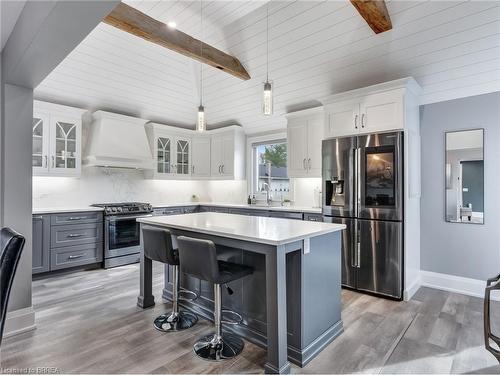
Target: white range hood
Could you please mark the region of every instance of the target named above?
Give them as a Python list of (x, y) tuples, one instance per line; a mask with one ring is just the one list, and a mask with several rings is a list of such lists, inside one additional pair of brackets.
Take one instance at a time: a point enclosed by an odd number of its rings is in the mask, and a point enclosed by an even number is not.
[(149, 121), (146, 120), (112, 113), (103, 111), (97, 111), (92, 114), (92, 120), (89, 131), (87, 145), (83, 161), (84, 166), (136, 169), (153, 169), (154, 163), (144, 125)]

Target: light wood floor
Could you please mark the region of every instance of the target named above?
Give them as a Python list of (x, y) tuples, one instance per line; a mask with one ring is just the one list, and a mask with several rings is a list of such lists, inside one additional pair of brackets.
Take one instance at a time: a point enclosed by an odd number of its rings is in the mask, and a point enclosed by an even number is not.
[[(265, 351), (247, 342), (243, 353), (234, 360), (222, 363), (211, 363), (195, 358), (191, 348), (195, 339), (210, 331), (211, 325), (203, 320), (190, 330), (174, 334), (163, 334), (152, 327), (153, 318), (169, 308), (169, 304), (157, 303), (154, 309), (142, 310), (135, 306), (138, 290), (139, 272), (137, 264), (110, 270), (85, 271), (33, 281), (33, 301), (36, 312), (37, 330), (5, 339), (2, 345), (1, 367), (5, 373), (13, 368), (54, 367), (63, 373), (261, 373), (265, 359)], [(482, 299), (425, 288), (422, 288), (410, 302), (396, 302), (343, 290), (343, 316), (345, 332), (308, 365), (303, 368), (293, 367), (294, 373), (471, 373), (500, 373), (500, 367), (492, 355), (483, 348), (482, 317)], [(162, 274), (160, 265), (155, 265), (154, 287), (156, 300), (161, 302)], [(494, 306), (496, 327), (500, 327), (500, 302)]]

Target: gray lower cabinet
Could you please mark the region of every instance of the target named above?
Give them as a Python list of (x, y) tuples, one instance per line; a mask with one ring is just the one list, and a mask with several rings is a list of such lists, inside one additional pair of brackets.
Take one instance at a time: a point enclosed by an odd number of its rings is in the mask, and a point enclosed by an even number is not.
[(250, 216), (256, 216), (265, 217), (269, 216), (269, 212), (267, 210), (255, 209), (248, 209), (230, 208), (229, 211), (230, 214), (236, 214)]
[(304, 213), (304, 220), (307, 221), (311, 221), (322, 222), (323, 220), (323, 218), (321, 214), (316, 214)]
[(33, 260), (32, 273), (34, 274), (75, 267), (98, 263), (103, 261), (103, 213), (99, 211), (90, 211), (88, 212), (65, 213), (33, 215), (32, 219), (33, 223)]
[(50, 251), (50, 215), (34, 215), (32, 218), (32, 273), (35, 274), (49, 271)]
[(229, 208), (224, 207), (208, 206), (200, 206), (199, 211), (202, 212), (214, 212), (225, 213), (229, 213)]
[(153, 210), (153, 215), (156, 216), (167, 215), (186, 214), (191, 213), (198, 212), (198, 207), (200, 206), (194, 205), (193, 206), (189, 206), (169, 207), (155, 207)]
[(103, 258), (103, 254), (102, 243), (92, 243), (88, 244), (57, 248), (51, 250), (50, 257), (50, 269), (55, 270), (84, 265), (93, 263), (102, 262)]
[(300, 212), (286, 212), (274, 211), (270, 211), (269, 214), (270, 217), (283, 218), (294, 219), (299, 220), (303, 220), (303, 214)]
[(102, 242), (103, 238), (103, 227), (102, 223), (97, 223), (95, 224), (62, 225), (51, 227), (51, 248), (66, 246), (71, 246), (91, 243)]
[(199, 210), (199, 206), (195, 205), (196, 206), (187, 206), (183, 207), (183, 213), (187, 214), (192, 213), (198, 212)]
[(153, 213), (154, 216), (169, 215), (183, 214), (183, 208), (181, 207), (172, 207), (164, 208), (160, 207), (158, 208), (154, 208)]
[(51, 225), (76, 224), (84, 224), (102, 222), (103, 220), (103, 216), (102, 212), (99, 211), (95, 212), (85, 212), (71, 213), (51, 214)]

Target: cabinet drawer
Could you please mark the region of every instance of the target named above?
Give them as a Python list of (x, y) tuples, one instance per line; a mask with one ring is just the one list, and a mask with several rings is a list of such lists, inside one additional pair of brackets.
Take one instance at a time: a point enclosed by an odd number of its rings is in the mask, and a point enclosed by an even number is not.
[(281, 212), (271, 211), (269, 214), (270, 217), (283, 218), (294, 219), (298, 220), (302, 220), (303, 218), (303, 214), (299, 212)]
[(51, 227), (51, 248), (58, 247), (94, 243), (102, 241), (103, 227), (102, 223), (96, 223), (94, 224), (62, 225)]
[(76, 212), (72, 213), (52, 214), (51, 217), (51, 225), (77, 224), (82, 224), (102, 222), (103, 220), (103, 213), (99, 211), (97, 212)]
[(304, 213), (304, 220), (308, 221), (312, 221), (321, 222), (323, 221), (322, 215), (320, 214), (310, 214)]
[(56, 248), (57, 249), (51, 249), (50, 260), (50, 269), (54, 270), (95, 263), (102, 262), (103, 258), (103, 246), (102, 242), (97, 243), (73, 246)]
[(171, 208), (158, 208), (154, 209), (154, 216), (167, 215), (171, 215), (182, 214), (183, 212), (183, 208), (181, 207), (175, 207)]

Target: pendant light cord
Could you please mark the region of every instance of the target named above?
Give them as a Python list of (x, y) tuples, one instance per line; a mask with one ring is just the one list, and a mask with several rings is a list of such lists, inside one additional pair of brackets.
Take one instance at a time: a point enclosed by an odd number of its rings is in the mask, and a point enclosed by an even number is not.
[(266, 5), (266, 82), (270, 81), (269, 80), (268, 78), (269, 76), (269, 0)]
[[(200, 57), (203, 58), (203, 0), (200, 0)], [(204, 62), (200, 61), (200, 106), (202, 106), (203, 90), (203, 63)]]

